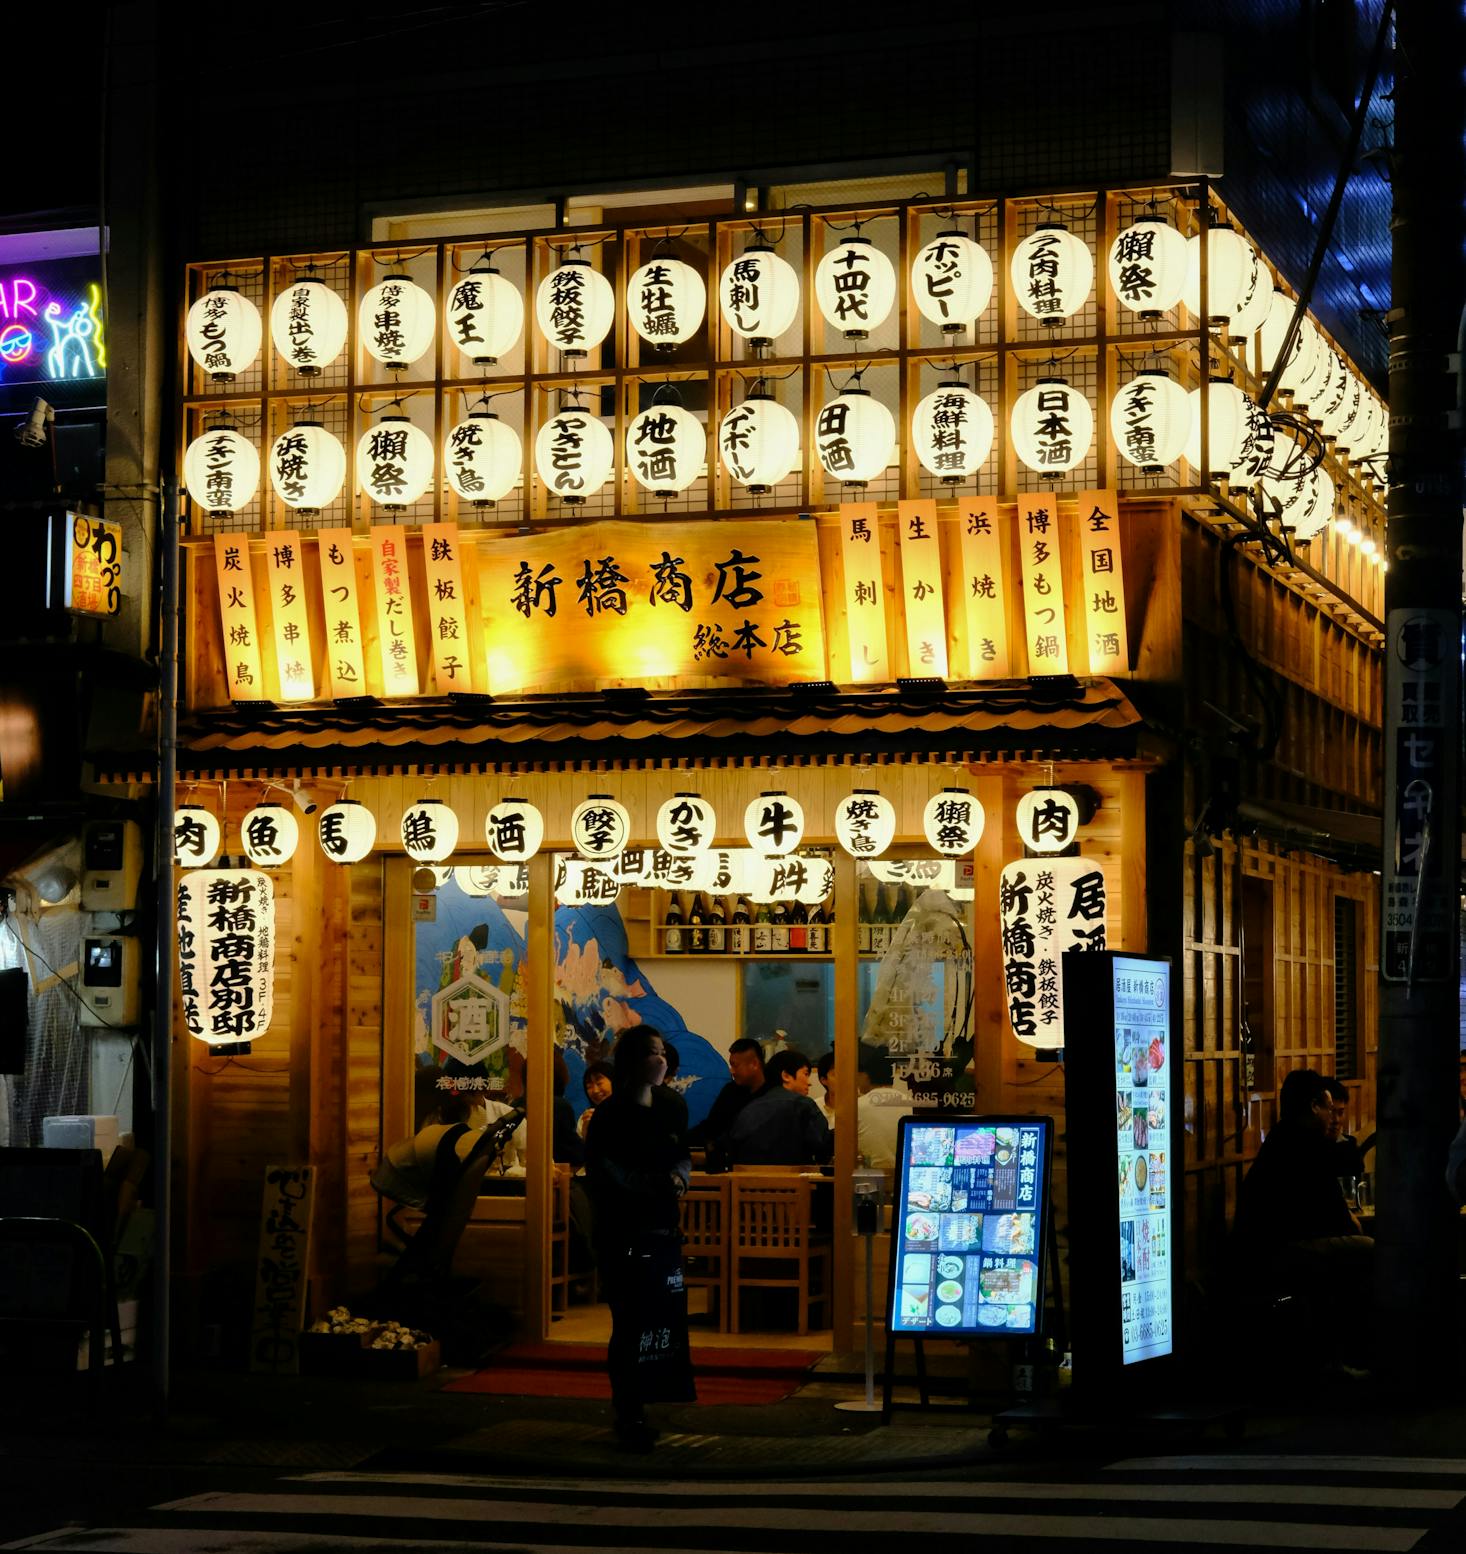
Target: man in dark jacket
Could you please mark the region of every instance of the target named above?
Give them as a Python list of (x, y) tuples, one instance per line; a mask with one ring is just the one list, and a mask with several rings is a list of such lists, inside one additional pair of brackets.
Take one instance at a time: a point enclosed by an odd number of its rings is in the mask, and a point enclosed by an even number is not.
[(826, 1163), (833, 1154), (833, 1136), (818, 1105), (807, 1096), (810, 1061), (800, 1053), (789, 1051), (778, 1054), (768, 1066), (766, 1087), (740, 1111), (728, 1132), (720, 1142), (720, 1149), (733, 1165), (809, 1165)]
[[(707, 1116), (691, 1130), (688, 1136), (689, 1143), (695, 1146), (707, 1146), (711, 1151), (726, 1134), (745, 1105), (765, 1087), (765, 1074), (762, 1050), (757, 1040), (745, 1037), (734, 1041), (729, 1048), (730, 1079), (715, 1098)], [(709, 1161), (709, 1169), (717, 1169), (714, 1161)]]

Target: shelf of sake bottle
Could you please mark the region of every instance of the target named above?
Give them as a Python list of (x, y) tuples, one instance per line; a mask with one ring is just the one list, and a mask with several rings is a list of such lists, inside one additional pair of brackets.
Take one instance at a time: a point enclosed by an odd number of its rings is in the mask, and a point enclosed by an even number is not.
[(800, 951), (778, 952), (685, 951), (669, 952), (662, 950), (652, 950), (641, 958), (678, 961), (720, 962), (727, 961), (745, 962), (753, 961), (832, 962), (834, 958), (833, 953)]

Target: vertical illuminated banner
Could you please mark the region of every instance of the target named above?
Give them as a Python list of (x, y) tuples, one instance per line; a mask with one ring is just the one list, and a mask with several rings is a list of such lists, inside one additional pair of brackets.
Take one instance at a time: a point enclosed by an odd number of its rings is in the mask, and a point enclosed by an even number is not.
[(852, 683), (881, 682), (891, 678), (885, 616), (885, 594), (876, 503), (846, 503), (840, 505), (839, 516), (846, 609), (850, 647), (850, 674)]
[(347, 528), (318, 530), (317, 539), (324, 612), (328, 669), (334, 696), (344, 698), (366, 694), (364, 651), (360, 621), (359, 592), (351, 530)]
[(913, 677), (946, 678), (948, 669), (942, 565), (936, 503), (932, 500), (901, 500), (898, 505), (899, 544), (902, 576), (903, 611), (908, 654), (908, 673)]
[(313, 699), (314, 691), (303, 560), (298, 530), (267, 531), (263, 534), (268, 572), (280, 699), (286, 703)]
[(237, 534), (216, 534), (214, 543), (222, 622), (222, 636), (229, 696), (234, 700), (263, 700), (264, 695), (248, 538)]
[(1019, 540), (1022, 558), (1023, 602), (1029, 675), (1068, 674), (1069, 666), (1057, 500), (1052, 494), (1019, 494), (1018, 501)]
[(1003, 679), (1012, 676), (1008, 643), (1007, 601), (1004, 586), (1004, 562), (1005, 526), (992, 499), (976, 498), (959, 504), (958, 513), (962, 565), (963, 597), (968, 638), (968, 674), (971, 679)]
[(1081, 491), (1078, 498), (1079, 531), (1083, 556), (1082, 577), (1090, 673), (1094, 675), (1129, 675), (1129, 661), (1117, 494), (1110, 490)]
[(419, 693), (415, 643), (408, 579), (406, 531), (393, 526), (375, 526), (372, 531), (373, 572), (384, 688), (386, 696), (413, 696)]
[(432, 645), (434, 675), (439, 695), (473, 690), (472, 660), (473, 653), (469, 638), (468, 618), (460, 562), (460, 534), (456, 523), (424, 524), (422, 536), (428, 619)]

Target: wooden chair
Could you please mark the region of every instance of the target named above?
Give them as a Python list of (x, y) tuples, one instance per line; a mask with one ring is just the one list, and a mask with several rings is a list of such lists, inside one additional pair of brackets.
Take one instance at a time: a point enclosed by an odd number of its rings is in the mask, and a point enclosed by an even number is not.
[(798, 1333), (803, 1336), (810, 1331), (810, 1306), (820, 1307), (829, 1326), (831, 1303), (831, 1245), (828, 1237), (814, 1234), (811, 1224), (811, 1187), (806, 1180), (735, 1175), (731, 1182), (732, 1235), (730, 1283), (732, 1332), (740, 1332), (740, 1295), (746, 1288), (782, 1288), (796, 1291)]
[(719, 1332), (729, 1331), (729, 1182), (725, 1177), (691, 1184), (682, 1200), (681, 1220), (683, 1233), (684, 1284), (690, 1289), (696, 1287), (708, 1289), (710, 1305), (715, 1306)]

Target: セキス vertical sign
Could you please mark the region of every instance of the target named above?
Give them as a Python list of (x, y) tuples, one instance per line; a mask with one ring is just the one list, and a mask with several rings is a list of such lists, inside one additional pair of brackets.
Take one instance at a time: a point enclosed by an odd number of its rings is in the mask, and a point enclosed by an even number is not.
[(304, 567), (298, 530), (268, 531), (262, 537), (265, 546), (280, 700), (287, 702), (310, 700), (314, 695), (308, 616), (304, 582)]
[(1107, 489), (1080, 492), (1077, 506), (1082, 557), (1083, 600), (1090, 673), (1096, 675), (1128, 675), (1129, 661), (1117, 494)]
[(472, 660), (460, 557), (460, 534), (456, 523), (436, 523), (423, 525), (422, 538), (429, 625), (437, 690), (442, 695), (473, 690)]
[(948, 662), (941, 554), (935, 500), (901, 500), (898, 505), (899, 548), (902, 578), (902, 602), (908, 654), (908, 674), (914, 677), (946, 678)]
[(376, 526), (372, 532), (373, 568), (384, 691), (387, 696), (416, 696), (419, 692), (414, 630), (408, 580), (406, 531), (393, 526)]
[(1004, 587), (1004, 549), (1007, 531), (994, 502), (988, 498), (977, 498), (959, 504), (957, 509), (962, 563), (963, 599), (968, 639), (968, 672), (971, 679), (1006, 679), (1012, 674), (1008, 643), (1007, 603)]
[(265, 699), (248, 541), (247, 537), (237, 534), (216, 534), (214, 544), (220, 602), (227, 683), (231, 700), (260, 700)]
[(1070, 673), (1065, 623), (1064, 590), (1057, 501), (1052, 494), (1019, 494), (1018, 501), (1019, 539), (1022, 559), (1023, 601), (1029, 675), (1053, 675)]
[(334, 695), (339, 698), (366, 695), (364, 650), (360, 620), (359, 591), (351, 531), (348, 527), (317, 531), (317, 541), (325, 622), (327, 661)]
[(853, 684), (891, 680), (885, 611), (885, 594), (876, 503), (849, 503), (840, 505), (839, 515), (846, 610), (850, 647), (850, 674)]

